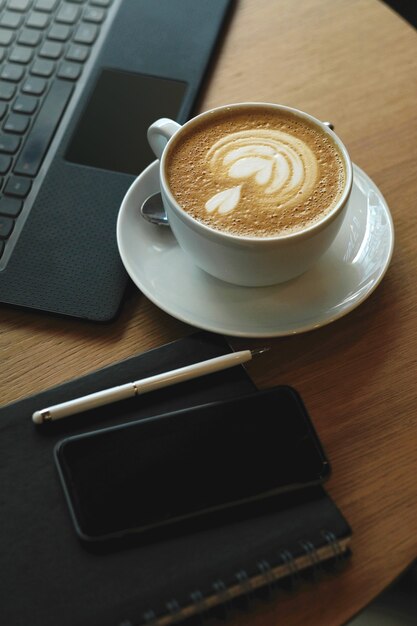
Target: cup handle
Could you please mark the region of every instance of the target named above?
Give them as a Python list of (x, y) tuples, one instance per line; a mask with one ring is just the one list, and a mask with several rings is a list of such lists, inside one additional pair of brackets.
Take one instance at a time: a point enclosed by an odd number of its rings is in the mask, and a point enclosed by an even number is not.
[(161, 118), (152, 124), (148, 129), (147, 136), (150, 146), (158, 159), (161, 159), (162, 154), (166, 145), (169, 140), (181, 127), (177, 122), (167, 118)]

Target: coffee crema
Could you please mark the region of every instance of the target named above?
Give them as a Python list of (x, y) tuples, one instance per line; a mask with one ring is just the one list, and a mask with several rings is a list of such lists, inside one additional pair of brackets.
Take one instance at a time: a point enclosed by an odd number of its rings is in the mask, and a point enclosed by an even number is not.
[(173, 195), (181, 207), (194, 218), (208, 226), (237, 236), (264, 237), (278, 236), (300, 231), (318, 222), (334, 208), (343, 193), (346, 180), (344, 161), (339, 149), (328, 134), (307, 120), (284, 110), (249, 106), (236, 108), (230, 107), (206, 116), (192, 124), (173, 139), (166, 156), (167, 181)]

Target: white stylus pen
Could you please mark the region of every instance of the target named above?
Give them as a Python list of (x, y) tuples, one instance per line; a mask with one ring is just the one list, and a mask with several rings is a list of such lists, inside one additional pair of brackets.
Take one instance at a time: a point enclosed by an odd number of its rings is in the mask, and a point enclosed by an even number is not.
[(241, 364), (251, 360), (254, 356), (265, 352), (269, 348), (262, 348), (253, 350), (245, 350), (224, 355), (187, 366), (107, 389), (68, 401), (43, 409), (33, 412), (32, 419), (35, 424), (59, 419), (121, 400), (175, 384)]

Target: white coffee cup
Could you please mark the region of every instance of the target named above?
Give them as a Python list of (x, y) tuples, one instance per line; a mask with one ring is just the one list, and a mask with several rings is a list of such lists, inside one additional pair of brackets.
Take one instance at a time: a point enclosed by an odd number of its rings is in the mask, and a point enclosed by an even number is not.
[[(240, 103), (211, 109), (191, 119), (182, 126), (167, 118), (158, 119), (148, 128), (148, 140), (150, 145), (160, 162), (160, 188), (165, 209), (172, 231), (179, 245), (195, 264), (213, 276), (224, 281), (243, 286), (265, 286), (283, 282), (300, 275), (312, 266), (328, 249), (337, 235), (346, 213), (353, 180), (352, 165), (346, 148), (329, 126), (306, 113), (286, 106), (266, 103)], [(321, 129), (323, 133), (328, 134), (339, 149), (344, 161), (346, 177), (344, 188), (338, 202), (322, 219), (300, 231), (268, 237), (252, 237), (232, 234), (212, 228), (195, 219), (183, 209), (175, 198), (168, 185), (166, 171), (166, 153), (173, 136), (188, 130), (206, 116), (216, 111), (247, 106), (276, 109), (289, 112), (307, 120)]]

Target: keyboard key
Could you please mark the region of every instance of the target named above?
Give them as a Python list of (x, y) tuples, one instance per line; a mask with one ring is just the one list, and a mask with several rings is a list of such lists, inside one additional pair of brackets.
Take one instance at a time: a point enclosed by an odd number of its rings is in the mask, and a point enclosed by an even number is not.
[(70, 38), (72, 32), (70, 27), (64, 24), (53, 24), (51, 28), (48, 33), (47, 38), (52, 40), (64, 42)]
[(70, 80), (77, 80), (82, 72), (82, 66), (78, 64), (74, 63), (67, 62), (63, 62), (60, 67), (57, 74), (59, 78)]
[(0, 73), (0, 78), (4, 80), (15, 82), (19, 82), (23, 76), (25, 72), (25, 68), (20, 65), (8, 63), (3, 66), (3, 67)]
[(112, 1), (113, 0), (91, 0), (91, 4), (96, 6), (105, 7), (103, 8), (109, 7)]
[(2, 256), (5, 249), (5, 242), (1, 240), (0, 241), (0, 259), (1, 257)]
[(74, 24), (77, 20), (81, 12), (80, 8), (75, 5), (64, 3), (60, 8), (55, 18), (57, 22), (68, 24)]
[(23, 178), (19, 176), (11, 176), (7, 182), (4, 190), (4, 194), (20, 198), (23, 198), (27, 196), (30, 190), (32, 185), (32, 181), (27, 178)]
[(0, 215), (0, 239), (7, 239), (10, 235), (14, 227), (14, 220), (6, 216), (4, 216)]
[(22, 87), (22, 92), (29, 95), (42, 95), (46, 88), (47, 84), (46, 80), (42, 78), (34, 77), (29, 77), (25, 82)]
[(4, 27), (9, 28), (15, 29), (19, 27), (23, 20), (22, 14), (9, 11), (6, 11), (1, 15), (0, 20), (0, 26)]
[(57, 60), (61, 56), (64, 50), (64, 46), (60, 43), (48, 41), (43, 43), (43, 44), (39, 52), (39, 56), (46, 58)]
[(26, 12), (29, 7), (30, 7), (32, 0), (9, 0), (8, 4), (8, 8), (11, 10), (22, 12)]
[(0, 63), (5, 58), (6, 54), (6, 48), (2, 47), (0, 47)]
[(50, 90), (47, 95), (40, 111), (34, 123), (14, 169), (16, 174), (21, 174), (35, 176), (39, 169), (54, 134), (57, 126), (68, 103), (73, 90), (73, 84), (65, 81), (58, 80), (52, 84)]
[(66, 56), (66, 59), (77, 62), (84, 62), (88, 57), (90, 49), (84, 45), (75, 44), (71, 44), (68, 49)]
[(98, 32), (98, 26), (91, 24), (80, 24), (74, 36), (73, 40), (75, 43), (88, 44), (92, 44), (95, 40), (97, 36)]
[(37, 10), (47, 12), (51, 12), (54, 10), (57, 3), (57, 0), (36, 0), (34, 7)]
[(0, 79), (0, 100), (9, 100), (14, 96), (16, 89), (15, 85), (9, 82), (1, 81)]
[(15, 218), (19, 215), (23, 207), (23, 201), (15, 198), (4, 196), (0, 198), (0, 214)]
[(26, 22), (26, 26), (33, 28), (42, 30), (48, 25), (50, 17), (45, 13), (37, 12), (32, 12), (28, 17)]
[(33, 75), (45, 77), (49, 77), (53, 74), (55, 67), (55, 62), (43, 59), (37, 59), (32, 66), (30, 71)]
[(0, 45), (4, 46), (8, 46), (13, 40), (15, 35), (13, 30), (6, 29), (4, 28), (0, 28)]
[(23, 29), (20, 33), (17, 39), (18, 43), (28, 46), (32, 46), (33, 47), (37, 46), (40, 42), (42, 38), (42, 33), (38, 31), (34, 30), (27, 29)]
[(9, 170), (12, 162), (12, 158), (9, 156), (4, 155), (0, 155), (0, 174), (6, 174), (8, 170)]
[(23, 134), (28, 128), (30, 123), (30, 119), (28, 116), (11, 113), (6, 119), (3, 125), (3, 129), (8, 132), (19, 134)]
[(29, 63), (32, 58), (33, 54), (33, 50), (31, 48), (24, 46), (15, 46), (11, 52), (9, 56), (9, 61), (14, 63), (25, 64)]
[(2, 119), (5, 115), (7, 111), (7, 107), (8, 108), (6, 103), (0, 101), (0, 119)]
[(83, 17), (84, 21), (95, 23), (101, 23), (104, 19), (106, 15), (104, 9), (96, 7), (90, 7), (86, 7)]
[(38, 104), (38, 99), (32, 96), (28, 96), (20, 95), (16, 99), (13, 105), (13, 111), (20, 113), (27, 114), (29, 115), (34, 113), (37, 108)]
[(21, 141), (20, 137), (13, 135), (0, 134), (0, 153), (12, 154), (16, 153), (20, 145)]

